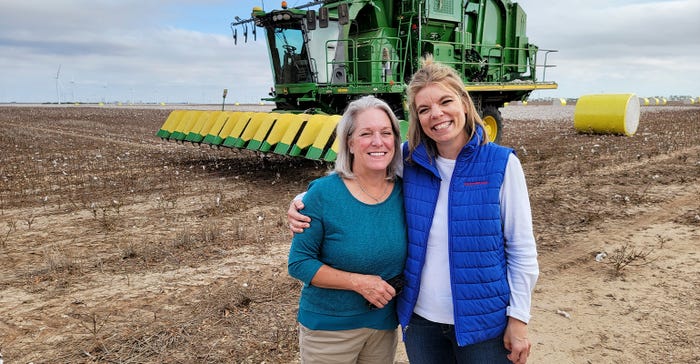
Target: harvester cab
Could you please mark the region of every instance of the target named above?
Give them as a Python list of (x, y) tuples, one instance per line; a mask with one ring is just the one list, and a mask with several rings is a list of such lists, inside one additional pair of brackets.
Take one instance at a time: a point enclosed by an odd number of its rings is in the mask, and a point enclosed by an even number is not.
[(251, 19), (232, 23), (232, 27), (244, 26), (250, 21), (265, 31), (274, 82), (274, 87), (269, 98), (263, 99), (275, 103), (277, 110), (285, 112), (339, 114), (352, 99), (364, 94), (381, 94), (392, 106), (398, 114), (403, 115), (402, 101), (404, 86), (392, 77), (398, 73), (399, 63), (398, 46), (401, 42), (397, 35), (396, 25), (390, 23), (393, 7), (387, 8), (383, 2), (364, 1), (362, 5), (355, 1), (316, 1), (293, 9), (287, 8), (266, 12), (259, 8), (253, 10)]
[[(437, 61), (455, 68), (462, 77), (484, 121), (490, 140), (497, 142), (502, 134), (502, 118), (499, 110), (506, 102), (524, 100), (535, 90), (557, 88), (556, 83), (544, 80), (548, 54), (555, 51), (541, 49), (530, 43), (526, 33), (526, 16), (519, 4), (506, 0), (325, 0), (289, 8), (283, 0), (281, 9), (266, 11), (260, 7), (254, 7), (249, 19), (236, 18), (231, 24), (234, 42), (238, 41), (240, 29), (245, 42), (251, 30), (254, 40), (258, 38), (256, 28), (262, 28), (267, 44), (274, 85), (269, 96), (261, 99), (276, 105), (271, 113), (211, 112), (204, 116), (203, 112), (175, 110), (157, 134), (165, 139), (185, 140), (282, 154), (331, 161), (335, 159), (334, 129), (347, 103), (363, 95), (372, 94), (387, 101), (400, 119), (407, 119), (405, 93), (408, 81), (419, 65), (421, 56), (430, 53)], [(402, 133), (407, 130), (406, 121), (401, 121)], [(545, 63), (538, 64), (538, 56), (543, 54)]]

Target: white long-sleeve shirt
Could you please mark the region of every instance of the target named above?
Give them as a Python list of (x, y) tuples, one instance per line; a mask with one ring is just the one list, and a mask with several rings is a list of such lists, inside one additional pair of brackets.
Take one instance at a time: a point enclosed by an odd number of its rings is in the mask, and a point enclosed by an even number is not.
[[(539, 274), (539, 270), (528, 195), (524, 174), (519, 159), (512, 153), (507, 163), (503, 184), (500, 191), (500, 210), (503, 227), (507, 265), (507, 277), (511, 293), (507, 315), (527, 323), (530, 318), (531, 294)], [(448, 194), (451, 177), (456, 161), (437, 157), (437, 167), (442, 177), (441, 189), (436, 206), (427, 244), (426, 260), (422, 272), (420, 291), (414, 312), (432, 321), (448, 324), (454, 324), (447, 237), (448, 225)]]

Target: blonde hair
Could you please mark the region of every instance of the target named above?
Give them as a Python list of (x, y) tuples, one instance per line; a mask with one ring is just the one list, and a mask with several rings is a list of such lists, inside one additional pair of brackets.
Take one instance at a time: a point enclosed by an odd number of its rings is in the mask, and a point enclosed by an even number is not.
[(384, 101), (373, 96), (369, 95), (351, 102), (347, 107), (343, 114), (341, 119), (336, 127), (336, 137), (338, 141), (338, 153), (336, 158), (334, 171), (342, 177), (353, 179), (355, 176), (352, 170), (352, 165), (354, 158), (349, 149), (348, 144), (349, 137), (356, 130), (356, 116), (362, 111), (374, 108), (384, 111), (390, 119), (392, 131), (394, 135), (394, 155), (391, 162), (387, 167), (387, 179), (392, 180), (396, 177), (396, 173), (402, 163), (400, 148), (401, 139), (400, 135), (399, 122), (389, 105)]
[(472, 100), (465, 88), (465, 86), (460, 76), (454, 68), (435, 62), (431, 54), (427, 54), (421, 60), (421, 68), (416, 71), (412, 77), (407, 89), (408, 102), (409, 106), (409, 124), (407, 136), (409, 152), (407, 158), (410, 162), (413, 151), (420, 143), (424, 143), (425, 147), (431, 156), (436, 157), (438, 153), (436, 144), (434, 140), (430, 139), (422, 129), (418, 116), (415, 103), (415, 95), (425, 87), (433, 84), (438, 85), (448, 91), (457, 94), (466, 110), (465, 117), (465, 132), (470, 140), (476, 133), (476, 125), (482, 126), (481, 144), (486, 144), (488, 140), (485, 134), (483, 121), (480, 117)]

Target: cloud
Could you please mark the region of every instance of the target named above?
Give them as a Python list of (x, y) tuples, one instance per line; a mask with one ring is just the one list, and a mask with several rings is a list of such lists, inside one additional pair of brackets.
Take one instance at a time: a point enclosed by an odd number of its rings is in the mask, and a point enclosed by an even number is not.
[[(697, 20), (700, 16), (700, 2), (690, 0), (684, 1), (628, 1), (612, 2), (599, 0), (585, 1), (548, 2), (526, 0), (520, 3), (528, 15), (528, 32), (530, 40), (542, 47), (556, 49), (560, 51), (549, 58), (558, 66), (547, 73), (561, 85), (558, 93), (571, 97), (586, 93), (609, 92), (613, 90), (620, 92), (633, 92), (643, 95), (693, 94), (698, 92), (697, 59), (700, 59), (700, 40), (696, 35), (700, 29)], [(688, 72), (694, 72), (695, 76), (687, 77), (681, 75), (689, 76)], [(547, 93), (537, 92), (542, 96)]]
[[(271, 83), (264, 44), (240, 44), (234, 47), (225, 22), (221, 24), (222, 32), (217, 34), (187, 29), (176, 24), (189, 25), (188, 14), (178, 14), (167, 2), (105, 1), (72, 1), (59, 2), (13, 1), (4, 5), (0, 17), (0, 75), (4, 81), (0, 89), (0, 101), (56, 101), (56, 74), (60, 64), (59, 87), (63, 101), (74, 97), (89, 102), (118, 100), (183, 102), (220, 102), (221, 90), (228, 87), (230, 100), (240, 99), (245, 102), (256, 102), (266, 94)], [(185, 6), (188, 2), (179, 2), (174, 5)]]
[[(235, 46), (228, 25), (235, 15), (247, 17), (253, 5), (260, 5), (260, 0), (208, 1), (65, 0), (58, 2), (31, 0), (3, 0), (0, 19), (0, 101), (37, 102), (76, 99), (83, 101), (123, 101), (219, 103), (222, 88), (229, 88), (229, 101), (256, 102), (266, 96), (272, 83), (267, 50), (260, 28), (257, 41), (242, 42), (241, 33)], [(547, 79), (558, 82), (559, 90), (537, 91), (536, 97), (575, 97), (586, 93), (615, 91), (634, 92), (643, 95), (699, 94), (700, 24), (700, 2), (696, 0), (655, 1), (625, 0), (612, 2), (600, 0), (550, 2), (539, 0), (523, 0), (519, 2), (527, 14), (527, 31), (530, 41), (545, 49), (558, 49), (547, 60), (557, 66), (546, 70)], [(56, 90), (56, 75), (60, 64), (58, 96)]]

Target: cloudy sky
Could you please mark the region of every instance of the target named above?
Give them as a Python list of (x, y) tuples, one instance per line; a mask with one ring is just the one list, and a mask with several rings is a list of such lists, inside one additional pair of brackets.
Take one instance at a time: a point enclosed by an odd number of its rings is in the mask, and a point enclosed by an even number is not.
[[(253, 6), (263, 3), (268, 10), (278, 6), (278, 1), (242, 0), (0, 0), (0, 102), (49, 102), (77, 100), (83, 102), (165, 102), (220, 103), (223, 88), (230, 90), (226, 102), (254, 103), (267, 95), (272, 82), (265, 45), (260, 32), (256, 41), (243, 42), (240, 32), (238, 44), (234, 45), (229, 25), (236, 15), (246, 19)], [(522, 0), (521, 4), (528, 16), (527, 32), (531, 42), (543, 48), (559, 50), (547, 59), (557, 67), (546, 70), (546, 79), (559, 83), (558, 90), (538, 91), (534, 97), (573, 97), (593, 93), (633, 92), (640, 96), (700, 95), (700, 0), (651, 1), (647, 0)], [(288, 0), (290, 6), (304, 4), (307, 0)]]

